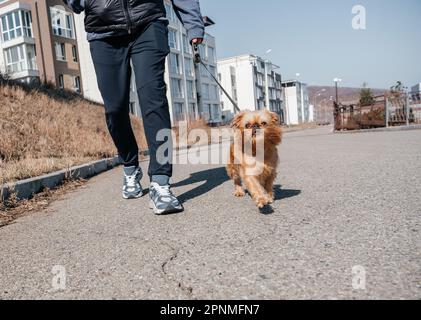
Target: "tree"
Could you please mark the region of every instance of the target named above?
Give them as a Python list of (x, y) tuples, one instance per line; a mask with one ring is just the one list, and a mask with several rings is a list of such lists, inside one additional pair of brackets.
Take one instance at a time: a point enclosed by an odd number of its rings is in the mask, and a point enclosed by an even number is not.
[(365, 83), (364, 82), (363, 87), (360, 91), (360, 98), (359, 102), (361, 106), (369, 106), (374, 104), (375, 103), (375, 99), (373, 94), (370, 88), (367, 88), (367, 84)]

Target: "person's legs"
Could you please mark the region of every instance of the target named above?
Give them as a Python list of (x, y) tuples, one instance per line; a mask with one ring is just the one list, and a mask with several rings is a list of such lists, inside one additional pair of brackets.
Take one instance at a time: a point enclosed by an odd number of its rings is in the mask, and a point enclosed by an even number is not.
[(129, 99), (131, 74), (130, 59), (130, 52), (129, 48), (130, 44), (130, 37), (114, 37), (90, 42), (90, 48), (98, 83), (98, 86), (104, 101), (106, 121), (111, 136), (116, 146), (123, 163), (125, 167), (136, 167), (139, 165), (138, 156), (138, 146), (131, 125), (129, 113)]
[(164, 78), (165, 68), (165, 59), (169, 52), (168, 39), (168, 31), (166, 23), (158, 20), (152, 23), (136, 37), (132, 44), (131, 51), (132, 60), (136, 81), (137, 89), (147, 141), (149, 146), (150, 156), (150, 161), (148, 173), (152, 181), (162, 184), (168, 184), (168, 181), (172, 174), (172, 164), (168, 162), (163, 163), (157, 159), (157, 149), (166, 142), (157, 141), (157, 135), (160, 130), (166, 129), (171, 130), (171, 123), (167, 98), (166, 93), (167, 90)]
[(167, 23), (158, 20), (150, 24), (133, 42), (131, 53), (136, 81), (139, 100), (142, 113), (145, 132), (149, 147), (150, 153), (150, 163), (148, 173), (151, 179), (151, 183), (149, 193), (151, 199), (150, 206), (154, 211), (155, 214), (163, 214), (174, 213), (183, 211), (183, 206), (173, 194), (170, 189), (169, 179), (172, 174), (172, 164), (168, 161), (163, 161), (157, 155), (157, 151), (165, 142), (169, 147), (167, 156), (172, 156), (172, 141), (157, 141), (157, 135), (161, 129), (170, 131), (171, 125), (168, 102), (166, 95), (166, 85), (164, 80), (165, 66), (165, 59), (169, 52)]

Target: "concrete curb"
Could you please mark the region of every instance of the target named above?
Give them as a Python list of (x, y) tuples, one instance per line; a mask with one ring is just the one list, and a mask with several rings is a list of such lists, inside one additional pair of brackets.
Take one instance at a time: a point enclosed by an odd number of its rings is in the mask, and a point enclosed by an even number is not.
[[(84, 179), (92, 177), (103, 172), (111, 169), (121, 164), (118, 156), (112, 158), (104, 159), (73, 167), (69, 169), (65, 169), (51, 173), (7, 184), (0, 186), (0, 201), (5, 202), (14, 192), (19, 200), (31, 198), (34, 194), (40, 193), (44, 188), (53, 188), (61, 184), (65, 179), (74, 178), (80, 178)], [(176, 152), (183, 151), (190, 149), (190, 146), (183, 146), (174, 151)], [(149, 156), (149, 150), (141, 151), (140, 154), (145, 157)], [(224, 143), (226, 141), (220, 141), (217, 145)]]
[(412, 125), (408, 126), (404, 126), (388, 127), (368, 129), (355, 130), (343, 131), (334, 131), (335, 134), (354, 134), (358, 133), (375, 132), (393, 132), (402, 131), (417, 130), (421, 130), (421, 125)]
[(65, 179), (72, 178), (81, 178), (83, 179), (88, 178), (113, 168), (119, 165), (120, 161), (118, 157), (104, 159), (73, 167), (69, 169), (65, 169), (48, 174), (19, 181), (14, 183), (6, 184), (0, 187), (0, 200), (3, 201), (7, 200), (14, 192), (18, 199), (29, 199), (35, 194), (40, 192), (45, 188), (53, 188), (62, 183)]

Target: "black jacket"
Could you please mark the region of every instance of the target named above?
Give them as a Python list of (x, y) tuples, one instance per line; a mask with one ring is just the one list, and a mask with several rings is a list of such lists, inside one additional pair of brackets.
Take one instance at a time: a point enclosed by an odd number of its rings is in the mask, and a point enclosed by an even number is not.
[[(88, 34), (103, 33), (107, 33), (111, 31), (117, 31), (126, 30), (130, 32), (148, 24), (152, 21), (161, 17), (165, 17), (166, 13), (164, 5), (164, 0), (62, 0), (77, 14), (85, 10), (85, 28)], [(171, 0), (176, 14), (183, 23), (187, 31), (188, 37), (190, 41), (194, 38), (203, 38), (204, 34), (204, 25), (200, 10), (199, 0)]]
[(145, 25), (158, 18), (165, 16), (165, 9), (163, 4), (163, 0), (85, 0), (85, 27), (87, 32), (102, 32), (125, 29), (131, 32), (137, 28)]

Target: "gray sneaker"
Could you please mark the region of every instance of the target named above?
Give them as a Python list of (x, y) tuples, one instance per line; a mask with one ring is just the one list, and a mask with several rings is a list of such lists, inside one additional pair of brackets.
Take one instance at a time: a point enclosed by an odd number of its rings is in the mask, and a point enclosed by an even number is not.
[(160, 186), (158, 183), (152, 182), (150, 186), (150, 190), (149, 194), (151, 199), (150, 202), (150, 208), (153, 209), (154, 213), (158, 215), (176, 213), (184, 211), (184, 209), (182, 205), (175, 196), (171, 193), (170, 185)]
[(144, 195), (143, 194), (143, 190), (140, 183), (141, 180), (143, 175), (141, 169), (137, 167), (125, 167), (124, 170), (124, 180), (122, 194), (124, 199), (132, 199), (139, 198)]

